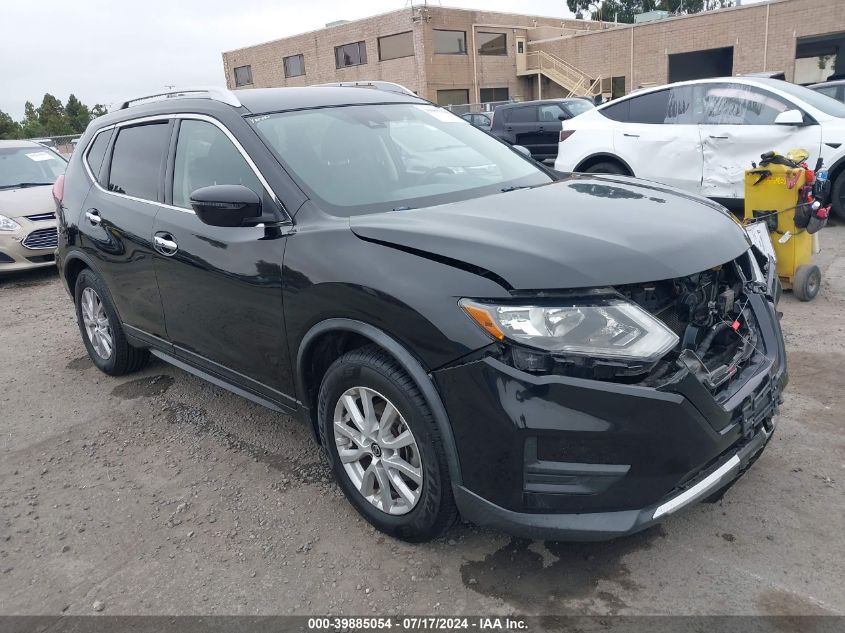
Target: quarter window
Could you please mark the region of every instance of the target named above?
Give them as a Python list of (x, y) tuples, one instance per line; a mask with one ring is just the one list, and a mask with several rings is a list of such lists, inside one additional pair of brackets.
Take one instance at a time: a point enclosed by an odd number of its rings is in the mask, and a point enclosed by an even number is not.
[(663, 124), (666, 118), (667, 108), (669, 102), (670, 94), (670, 90), (663, 90), (646, 94), (629, 99), (629, 105), (628, 122), (646, 124)]
[(415, 55), (414, 54), (413, 32), (410, 31), (378, 38), (379, 59), (382, 61), (411, 56)]
[(434, 52), (438, 54), (467, 54), (466, 39), (466, 31), (443, 30), (433, 29), (434, 45)]
[(367, 64), (367, 59), (366, 46), (365, 42), (362, 41), (335, 47), (336, 68), (342, 68), (346, 67)]
[(507, 37), (505, 33), (499, 33), (479, 32), (476, 34), (477, 52), (481, 55), (498, 55), (500, 56), (507, 55)]
[(300, 76), (305, 74), (304, 57), (301, 53), (296, 55), (284, 57), (283, 62), (285, 77), (288, 78)]
[(255, 173), (238, 150), (224, 132), (214, 125), (205, 121), (183, 120), (180, 127), (174, 166), (173, 205), (190, 209), (190, 194), (198, 188), (214, 185), (243, 185), (261, 195), (263, 188)]
[(246, 66), (234, 67), (234, 73), (235, 83), (236, 87), (247, 85), (251, 85), (253, 83), (251, 69), (251, 65), (244, 65)]
[(113, 134), (113, 130), (110, 130), (99, 133), (91, 144), (86, 156), (86, 161), (95, 179), (99, 180), (99, 174), (107, 148)]
[(109, 173), (108, 190), (151, 201), (157, 201), (163, 160), (170, 137), (170, 127), (168, 121), (120, 128), (114, 146)]

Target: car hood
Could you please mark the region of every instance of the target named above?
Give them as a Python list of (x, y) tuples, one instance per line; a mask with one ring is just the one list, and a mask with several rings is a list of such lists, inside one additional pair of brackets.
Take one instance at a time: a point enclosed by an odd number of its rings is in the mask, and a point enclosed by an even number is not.
[(46, 185), (32, 187), (12, 189), (0, 189), (0, 215), (13, 218), (31, 215), (55, 212), (56, 208), (52, 193), (52, 185)]
[(527, 290), (581, 288), (654, 281), (689, 275), (732, 260), (749, 248), (748, 238), (736, 220), (717, 203), (650, 182), (630, 178), (571, 175), (549, 185), (498, 194), (430, 208), (356, 216), (350, 219), (350, 228), (358, 237), (464, 268), (497, 281), (508, 290)]

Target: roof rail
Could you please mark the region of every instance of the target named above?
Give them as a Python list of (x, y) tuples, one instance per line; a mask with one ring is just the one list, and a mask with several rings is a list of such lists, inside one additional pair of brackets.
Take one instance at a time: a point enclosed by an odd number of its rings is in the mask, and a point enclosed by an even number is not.
[(125, 109), (134, 106), (175, 98), (200, 98), (209, 99), (225, 103), (234, 107), (240, 107), (241, 103), (232, 91), (226, 89), (214, 87), (208, 88), (201, 88), (189, 88), (158, 93), (135, 98), (126, 101), (121, 104), (120, 109)]
[(373, 80), (364, 80), (360, 81), (349, 81), (333, 82), (320, 84), (316, 84), (316, 87), (324, 86), (327, 87), (357, 87), (374, 89), (388, 92), (392, 92), (416, 97), (418, 95), (409, 89), (397, 83), (385, 81)]

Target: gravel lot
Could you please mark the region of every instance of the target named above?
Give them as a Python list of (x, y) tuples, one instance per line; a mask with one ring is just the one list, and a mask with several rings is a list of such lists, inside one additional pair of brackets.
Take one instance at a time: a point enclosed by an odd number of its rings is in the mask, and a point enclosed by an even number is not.
[(791, 378), (775, 436), (762, 458), (719, 504), (698, 506), (641, 535), (602, 544), (527, 542), (463, 523), (434, 543), (412, 546), (384, 537), (358, 518), (333, 482), (307, 430), (295, 421), (259, 407), (158, 361), (139, 374), (115, 380), (99, 373), (88, 360), (74, 320), (71, 302), (52, 269), (0, 281), (0, 614), (306, 614), (618, 614), (845, 614), (842, 568), (845, 543), (845, 388), (845, 226), (834, 226), (822, 233), (823, 252), (816, 258), (826, 278), (819, 298), (803, 305), (788, 294), (782, 302)]

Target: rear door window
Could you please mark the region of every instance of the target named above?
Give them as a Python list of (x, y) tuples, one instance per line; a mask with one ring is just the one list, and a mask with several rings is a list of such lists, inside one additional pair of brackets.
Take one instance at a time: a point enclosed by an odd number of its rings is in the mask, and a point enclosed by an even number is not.
[(117, 193), (152, 201), (159, 200), (159, 186), (161, 179), (163, 162), (170, 137), (170, 124), (166, 121), (121, 128), (117, 134), (112, 155), (108, 183), (108, 190)]
[(537, 122), (536, 107), (532, 106), (527, 106), (525, 107), (519, 107), (511, 109), (509, 122), (514, 123), (528, 123)]
[(629, 100), (629, 106), (628, 121), (632, 123), (651, 124), (663, 124), (666, 118), (668, 105), (670, 98), (670, 90), (662, 90), (635, 97)]

